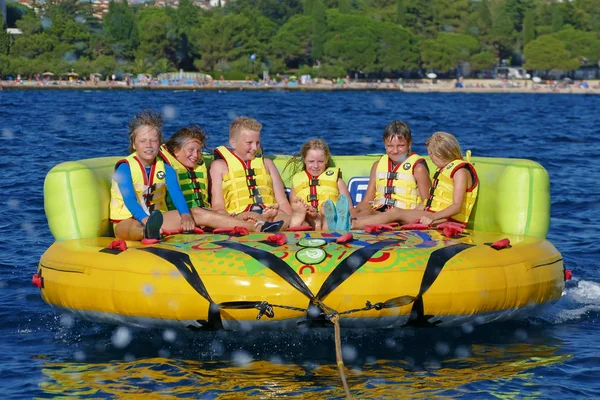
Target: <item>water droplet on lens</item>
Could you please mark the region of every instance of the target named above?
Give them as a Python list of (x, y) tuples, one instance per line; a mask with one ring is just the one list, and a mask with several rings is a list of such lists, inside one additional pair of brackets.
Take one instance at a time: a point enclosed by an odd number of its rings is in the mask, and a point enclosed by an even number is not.
[(111, 339), (113, 345), (117, 348), (125, 348), (131, 342), (132, 338), (130, 331), (127, 327), (118, 327), (113, 333)]
[(249, 353), (245, 351), (241, 350), (239, 350), (232, 353), (232, 361), (239, 366), (245, 366), (251, 363), (252, 359)]
[(345, 362), (353, 362), (356, 358), (358, 353), (356, 347), (352, 345), (343, 345), (342, 348), (342, 356)]
[(14, 138), (14, 134), (11, 129), (5, 128), (4, 128), (2, 132), (2, 135), (4, 139), (12, 139)]
[(455, 355), (460, 358), (465, 358), (469, 357), (470, 353), (470, 350), (465, 346), (458, 346), (455, 351)]
[(162, 110), (162, 113), (165, 120), (170, 120), (176, 118), (177, 114), (177, 110), (174, 106), (166, 105), (165, 105)]
[(65, 328), (69, 328), (73, 327), (74, 323), (74, 319), (71, 315), (67, 314), (64, 314), (60, 315), (60, 324)]
[(42, 17), (40, 22), (43, 29), (46, 30), (50, 29), (52, 26), (52, 22), (49, 18), (44, 16), (45, 17)]
[(521, 340), (525, 340), (529, 337), (528, 336), (527, 332), (523, 329), (517, 329), (514, 334), (516, 339)]
[(17, 199), (9, 199), (7, 202), (8, 207), (11, 209), (18, 209), (19, 207), (20, 201)]
[(175, 331), (171, 329), (166, 329), (163, 333), (163, 339), (168, 342), (172, 342), (175, 341), (176, 337), (177, 336)]
[(154, 289), (152, 285), (148, 284), (147, 284), (143, 286), (143, 291), (144, 295), (149, 296), (150, 296), (154, 293)]
[(74, 358), (77, 362), (81, 362), (85, 361), (86, 357), (85, 353), (83, 351), (79, 350), (74, 353)]
[(165, 349), (160, 349), (158, 353), (159, 356), (163, 358), (169, 358), (171, 354), (169, 350)]
[(436, 353), (441, 356), (445, 356), (449, 354), (450, 348), (448, 344), (443, 342), (438, 342), (437, 344), (436, 342), (435, 349)]

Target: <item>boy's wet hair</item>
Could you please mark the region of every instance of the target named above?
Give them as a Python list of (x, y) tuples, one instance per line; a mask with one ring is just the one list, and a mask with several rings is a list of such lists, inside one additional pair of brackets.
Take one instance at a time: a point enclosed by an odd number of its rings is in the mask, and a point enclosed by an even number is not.
[(233, 120), (230, 126), (229, 135), (230, 139), (237, 139), (242, 129), (246, 129), (255, 131), (260, 132), (263, 126), (260, 122), (255, 119), (246, 116), (242, 116)]
[(136, 152), (133, 146), (137, 133), (138, 129), (144, 126), (148, 126), (154, 128), (157, 132), (159, 136), (159, 143), (162, 144), (164, 139), (162, 130), (163, 124), (163, 120), (162, 115), (158, 112), (152, 109), (148, 109), (140, 112), (135, 115), (129, 122), (129, 154)]
[(291, 167), (290, 172), (292, 176), (298, 172), (306, 170), (306, 166), (304, 160), (306, 157), (309, 150), (322, 150), (324, 154), (327, 161), (326, 168), (330, 167), (332, 163), (331, 154), (329, 148), (327, 144), (324, 140), (320, 139), (312, 139), (308, 141), (301, 147), (300, 152), (292, 156), (292, 157), (286, 164), (284, 171), (289, 167)]
[(388, 124), (384, 130), (383, 139), (384, 143), (396, 137), (403, 137), (410, 146), (412, 140), (412, 136), (410, 126), (405, 122), (397, 120), (394, 120)]
[(176, 152), (181, 149), (188, 140), (198, 140), (204, 149), (208, 137), (202, 128), (197, 124), (192, 124), (187, 126), (180, 129), (173, 134), (166, 143), (167, 150), (172, 154)]
[(444, 132), (435, 132), (425, 143), (430, 154), (436, 156), (441, 160), (447, 162), (463, 158), (459, 143), (456, 138), (452, 134)]

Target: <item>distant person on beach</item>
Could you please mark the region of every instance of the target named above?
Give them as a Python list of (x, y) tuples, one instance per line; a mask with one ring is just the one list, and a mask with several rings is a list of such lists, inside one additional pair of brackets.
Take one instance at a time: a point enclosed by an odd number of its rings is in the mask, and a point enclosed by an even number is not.
[[(346, 184), (342, 178), (340, 169), (333, 166), (329, 148), (325, 141), (320, 139), (313, 139), (308, 141), (301, 147), (300, 152), (290, 159), (285, 168), (290, 167), (293, 175), (290, 197), (290, 202), (294, 212), (291, 225), (299, 226), (305, 223), (316, 230), (328, 230), (345, 229), (343, 216), (340, 220), (341, 227), (337, 227), (337, 218), (327, 221), (323, 209), (324, 205), (338, 202), (338, 209), (344, 216), (347, 212), (354, 213), (350, 199), (350, 195)], [(340, 203), (338, 199), (342, 197), (346, 197)]]
[(368, 186), (364, 197), (356, 207), (357, 216), (364, 216), (389, 211), (394, 208), (403, 209), (424, 209), (425, 201), (428, 197), (431, 186), (431, 182), (427, 165), (424, 158), (411, 151), (412, 139), (411, 129), (406, 122), (395, 120), (386, 125), (383, 135), (383, 142), (385, 146), (386, 154), (373, 164), (370, 173)]
[(214, 152), (215, 158), (210, 168), (211, 188), (211, 198), (213, 209), (218, 212), (237, 215), (246, 212), (265, 213), (272, 209), (277, 210), (276, 216), (267, 219), (285, 220), (283, 228), (287, 229), (291, 221), (292, 209), (285, 193), (285, 189), (280, 175), (272, 160), (263, 157), (260, 139), (262, 124), (253, 118), (245, 117), (239, 117), (231, 122), (229, 140), (230, 148), (223, 146), (218, 147)]
[[(159, 240), (161, 236), (161, 229), (172, 231), (180, 230), (189, 231), (194, 230), (195, 224), (179, 186), (175, 170), (158, 158), (159, 148), (163, 140), (162, 128), (163, 124), (162, 116), (154, 110), (145, 110), (135, 115), (129, 122), (129, 156), (117, 162), (111, 188), (110, 217), (117, 238), (125, 240)], [(166, 196), (168, 192), (177, 210), (167, 211)]]
[(457, 222), (466, 225), (475, 203), (479, 187), (478, 177), (475, 168), (468, 160), (464, 160), (459, 144), (454, 136), (445, 132), (435, 132), (426, 142), (429, 155), (432, 161), (438, 168), (433, 178), (432, 190), (425, 204), (425, 209), (413, 209), (409, 210), (397, 208), (391, 209), (387, 212), (360, 218), (352, 221), (352, 229), (361, 229), (368, 225), (385, 224), (393, 222), (408, 223), (417, 222), (427, 225), (436, 224), (447, 221)]
[[(188, 207), (191, 211), (196, 226), (215, 228), (225, 228), (244, 227), (251, 231), (257, 231), (270, 232), (279, 230), (284, 221), (272, 222), (265, 222), (263, 216), (258, 214), (236, 218), (229, 215), (213, 211), (210, 207), (208, 177), (207, 168), (203, 158), (202, 150), (208, 137), (199, 125), (190, 125), (178, 130), (165, 144), (160, 147), (159, 154), (165, 163), (171, 166), (177, 174), (178, 182)], [(166, 203), (169, 210), (177, 209), (174, 202), (167, 192)], [(272, 216), (277, 213), (273, 209)]]

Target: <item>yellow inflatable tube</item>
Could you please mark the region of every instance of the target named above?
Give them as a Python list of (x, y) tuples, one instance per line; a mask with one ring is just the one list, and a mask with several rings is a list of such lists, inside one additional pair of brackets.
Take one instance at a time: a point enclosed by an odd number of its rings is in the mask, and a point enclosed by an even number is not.
[[(110, 179), (116, 158), (102, 158), (61, 164), (50, 171), (45, 183), (45, 206), (50, 227), (57, 240), (41, 258), (36, 280), (44, 300), (58, 309), (74, 313), (90, 319), (137, 325), (180, 325), (200, 329), (281, 329), (305, 324), (319, 326), (338, 313), (342, 326), (359, 327), (435, 326), (485, 322), (533, 312), (540, 306), (560, 298), (564, 285), (565, 273), (561, 254), (545, 239), (549, 218), (549, 184), (547, 172), (536, 163), (526, 160), (473, 158), (481, 181), (480, 193), (467, 231), (450, 238), (436, 230), (369, 233), (357, 231), (349, 243), (337, 243), (340, 232), (285, 232), (285, 244), (270, 243), (264, 233), (239, 236), (210, 234), (169, 236), (157, 245), (147, 246), (130, 242), (126, 250), (108, 249), (112, 241), (108, 219), (108, 194)], [(344, 177), (367, 175), (376, 156), (334, 158)], [(510, 239), (510, 246), (497, 250), (489, 245), (503, 238)], [(288, 158), (277, 156), (274, 161), (281, 170)]]

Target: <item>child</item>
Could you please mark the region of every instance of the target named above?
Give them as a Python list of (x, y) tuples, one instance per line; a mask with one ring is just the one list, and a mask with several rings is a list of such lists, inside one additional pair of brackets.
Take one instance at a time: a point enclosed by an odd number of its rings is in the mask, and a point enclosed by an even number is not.
[(458, 222), (466, 225), (475, 202), (478, 191), (478, 178), (474, 166), (468, 161), (464, 161), (462, 155), (458, 141), (453, 135), (443, 132), (436, 132), (425, 142), (431, 160), (439, 168), (434, 175), (431, 193), (426, 202), (424, 210), (404, 210), (395, 208), (387, 212), (378, 215), (359, 218), (353, 221), (352, 229), (362, 229), (365, 225), (378, 224), (384, 224), (392, 222), (408, 223), (416, 221), (426, 225), (437, 224), (447, 220)]
[[(117, 162), (111, 188), (110, 219), (113, 223), (116, 238), (125, 240), (160, 239), (161, 229), (174, 230), (181, 228), (186, 231), (193, 230), (195, 225), (178, 184), (176, 175), (174, 170), (157, 157), (163, 138), (162, 130), (163, 122), (161, 115), (154, 110), (145, 110), (135, 115), (129, 123), (129, 156)], [(177, 209), (168, 212), (165, 200), (167, 189)]]
[(411, 152), (412, 139), (411, 130), (407, 123), (395, 120), (386, 126), (383, 135), (383, 140), (386, 150), (386, 154), (373, 164), (366, 193), (361, 202), (357, 205), (356, 210), (358, 216), (372, 215), (378, 212), (385, 212), (394, 208), (405, 209), (424, 209), (424, 200), (427, 199), (431, 184), (429, 173), (425, 160), (416, 153)]
[(273, 209), (277, 210), (276, 219), (284, 220), (284, 229), (289, 226), (292, 213), (292, 209), (285, 193), (285, 189), (280, 175), (272, 160), (263, 157), (260, 144), (260, 132), (262, 128), (262, 124), (256, 120), (248, 117), (240, 117), (231, 122), (230, 129), (230, 149), (222, 145), (215, 150), (215, 160), (210, 166), (211, 188), (211, 197), (213, 209), (218, 212), (232, 214), (237, 214), (250, 211), (261, 213), (266, 210)]
[[(286, 168), (295, 164), (292, 174), (301, 168), (300, 172), (294, 174), (292, 180), (292, 189), (290, 195), (290, 202), (294, 211), (291, 226), (299, 226), (306, 222), (316, 230), (347, 230), (343, 225), (350, 218), (342, 219), (346, 212), (353, 213), (353, 209), (349, 208), (348, 200), (350, 195), (346, 184), (343, 180), (339, 168), (331, 167), (331, 156), (327, 144), (322, 139), (313, 139), (305, 143), (301, 148), (300, 152), (287, 162)], [(336, 214), (330, 208), (339, 198), (345, 198), (338, 205), (338, 211), (343, 216), (339, 219), (341, 226), (338, 227)], [(330, 204), (329, 220), (324, 216), (323, 208), (324, 204)]]
[[(207, 137), (201, 127), (197, 125), (191, 125), (178, 130), (160, 149), (160, 157), (176, 171), (179, 184), (197, 226), (207, 226), (213, 228), (233, 228), (237, 226), (245, 227), (250, 231), (274, 232), (280, 229), (284, 221), (270, 222), (265, 222), (259, 213), (243, 218), (235, 218), (229, 215), (218, 213), (210, 209), (210, 204), (208, 200), (208, 176), (202, 153)], [(167, 205), (168, 209), (174, 209), (174, 205), (169, 195), (167, 195)]]

